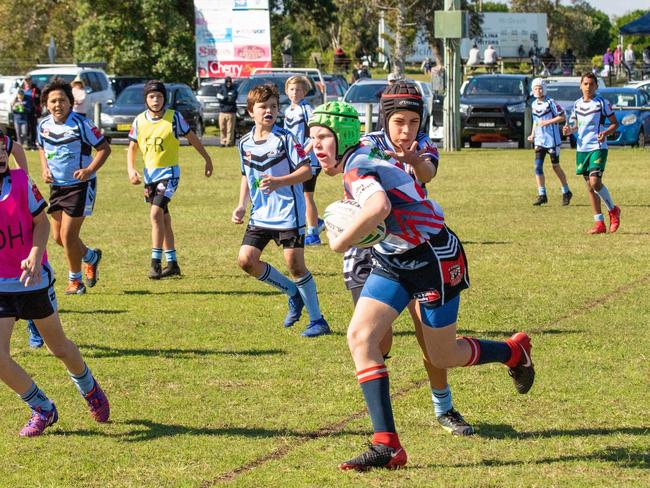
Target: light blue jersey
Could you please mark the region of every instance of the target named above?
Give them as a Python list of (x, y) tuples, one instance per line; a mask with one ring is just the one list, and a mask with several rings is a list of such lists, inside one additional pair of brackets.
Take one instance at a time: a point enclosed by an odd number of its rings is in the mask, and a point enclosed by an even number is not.
[[(168, 179), (176, 179), (180, 177), (180, 167), (177, 163), (176, 165), (150, 169), (145, 166), (143, 176), (145, 185)], [(172, 121), (172, 129), (175, 137), (178, 139), (188, 134), (191, 129), (189, 125), (180, 112), (175, 111)], [(138, 132), (137, 121), (137, 116), (133, 122), (129, 134), (129, 140), (137, 143)], [(148, 110), (145, 113), (145, 118), (154, 124), (163, 119), (156, 119), (152, 118)]]
[[(284, 128), (292, 133), (297, 141), (305, 148), (310, 142), (309, 134), (308, 121), (314, 110), (305, 98), (300, 103), (295, 106), (291, 105), (285, 110), (284, 117)], [(320, 165), (313, 151), (309, 153), (310, 163), (313, 168), (320, 168)]]
[(576, 134), (577, 146), (576, 148), (578, 152), (589, 152), (601, 149), (607, 149), (607, 143), (605, 138), (602, 143), (597, 141), (597, 137), (600, 132), (604, 131), (609, 124), (607, 119), (614, 114), (609, 102), (599, 96), (597, 96), (588, 102), (581, 98), (574, 103), (571, 119), (572, 123), (577, 123), (578, 130)]
[(302, 184), (298, 184), (281, 187), (271, 193), (264, 193), (259, 189), (259, 185), (264, 175), (279, 177), (286, 176), (292, 173), (302, 166), (310, 162), (302, 147), (294, 138), (290, 132), (275, 125), (266, 141), (255, 141), (253, 137), (255, 127), (240, 140), (239, 147), (241, 166), (241, 173), (247, 178), (251, 203), (251, 207), (249, 224), (253, 226), (279, 230), (298, 229), (300, 233), (304, 233), (305, 223), (305, 203)]
[[(76, 171), (88, 167), (92, 161), (92, 148), (97, 148), (106, 141), (98, 128), (88, 118), (75, 112), (71, 112), (65, 122), (59, 124), (55, 122), (52, 115), (48, 115), (38, 124), (37, 133), (37, 143), (44, 151), (48, 167), (52, 174), (53, 180), (52, 184), (58, 186), (69, 186), (81, 183), (82, 182), (73, 176)], [(89, 179), (95, 178), (95, 173)]]
[(546, 97), (542, 100), (536, 99), (532, 104), (532, 113), (534, 128), (534, 147), (555, 148), (561, 146), (560, 128), (560, 124), (556, 123), (542, 127), (538, 126), (540, 121), (547, 121), (564, 114), (563, 110), (551, 97)]

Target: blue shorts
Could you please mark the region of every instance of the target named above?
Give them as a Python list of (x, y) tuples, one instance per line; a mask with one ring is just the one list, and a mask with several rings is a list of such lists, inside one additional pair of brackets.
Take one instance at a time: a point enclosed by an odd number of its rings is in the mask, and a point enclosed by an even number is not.
[(456, 322), (458, 312), (460, 291), (469, 287), (469, 279), (465, 255), (460, 240), (446, 227), (439, 235), (431, 236), (430, 241), (399, 255), (384, 255), (373, 249), (373, 253), (376, 263), (361, 292), (361, 297), (372, 298), (388, 305), (400, 314), (412, 299), (416, 299), (419, 303), (423, 324), (432, 327), (444, 327)]

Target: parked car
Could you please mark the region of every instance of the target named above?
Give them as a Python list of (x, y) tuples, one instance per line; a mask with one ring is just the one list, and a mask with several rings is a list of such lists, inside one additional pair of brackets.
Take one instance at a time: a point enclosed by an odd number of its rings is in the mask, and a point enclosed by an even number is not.
[(0, 129), (6, 132), (8, 131), (13, 133), (14, 129), (12, 106), (18, 91), (22, 83), (23, 77), (21, 76), (0, 76)]
[[(101, 114), (101, 130), (107, 138), (123, 138), (127, 137), (133, 121), (137, 115), (146, 109), (144, 101), (144, 84), (136, 84), (125, 88), (115, 102), (110, 104)], [(167, 90), (167, 107), (171, 108), (180, 112), (188, 123), (191, 129), (201, 138), (203, 134), (204, 123), (201, 103), (196, 98), (190, 87), (181, 83), (164, 83)]]
[[(244, 80), (239, 87), (239, 93), (237, 101), (236, 133), (238, 137), (250, 130), (254, 123), (247, 110), (247, 97), (250, 90), (257, 86), (264, 84), (276, 84), (280, 93), (280, 101), (279, 114), (276, 123), (281, 126), (283, 122), (283, 117), (284, 111), (290, 106), (290, 101), (284, 90), (285, 83), (288, 78), (295, 75), (305, 75), (302, 73), (281, 71), (283, 72), (273, 72), (254, 74), (249, 78)], [(314, 107), (323, 103), (323, 95), (320, 89), (312, 82), (312, 86), (305, 98)]]
[[(387, 79), (371, 79), (365, 78), (359, 80), (349, 87), (343, 98), (343, 101), (352, 104), (359, 114), (359, 118), (362, 124), (366, 124), (366, 115), (367, 104), (372, 104), (372, 124), (373, 128), (377, 126), (379, 110), (379, 106), (381, 95), (388, 85)], [(420, 81), (407, 80), (416, 84), (423, 97), (424, 103), (423, 128), (428, 128), (433, 100), (433, 94), (427, 83)]]
[(531, 79), (529, 75), (514, 74), (510, 75), (500, 74), (487, 74), (472, 77), (464, 85), (461, 95), (460, 103), (462, 140), (469, 143), (470, 147), (480, 147), (483, 142), (493, 142), (516, 141), (521, 149), (525, 146), (524, 121), (526, 106), (531, 100)]
[(337, 101), (342, 99), (350, 85), (348, 83), (342, 75), (334, 74), (322, 74), (325, 86), (323, 87), (317, 75), (312, 75), (312, 79), (318, 86), (321, 90), (325, 92), (326, 101)]
[(109, 79), (104, 70), (91, 63), (86, 64), (72, 65), (45, 65), (28, 73), (31, 77), (34, 84), (41, 90), (51, 78), (58, 77), (70, 82), (78, 77), (85, 83), (86, 99), (89, 107), (93, 107), (95, 103), (99, 103), (105, 106), (111, 101), (115, 101), (115, 95), (111, 86)]
[(129, 86), (135, 84), (141, 83), (145, 83), (150, 79), (146, 77), (136, 76), (112, 76), (108, 76), (116, 98), (118, 97), (123, 90)]
[(650, 79), (645, 79), (647, 80), (635, 81), (630, 82), (626, 85), (626, 87), (637, 88), (641, 90), (646, 92), (647, 95), (650, 95)]
[[(549, 86), (556, 83), (573, 84), (579, 87), (581, 78), (580, 76), (550, 76), (545, 78), (544, 78), (546, 82)], [(602, 77), (597, 77), (597, 87), (598, 89), (607, 87)]]
[(650, 104), (650, 98), (646, 92), (638, 88), (620, 87), (599, 89), (598, 94), (610, 103), (615, 114), (619, 125), (618, 129), (611, 135), (607, 139), (608, 145), (631, 145), (643, 147), (650, 141), (650, 111), (645, 111), (632, 108), (633, 107), (648, 107)]
[[(220, 105), (217, 96), (218, 91), (222, 88), (225, 82), (225, 79), (217, 79), (204, 82), (196, 92), (196, 96), (203, 106), (203, 111), (204, 121), (206, 125), (213, 125), (218, 126), (218, 121), (220, 109)], [(238, 90), (242, 82), (242, 78), (232, 78), (233, 84)]]

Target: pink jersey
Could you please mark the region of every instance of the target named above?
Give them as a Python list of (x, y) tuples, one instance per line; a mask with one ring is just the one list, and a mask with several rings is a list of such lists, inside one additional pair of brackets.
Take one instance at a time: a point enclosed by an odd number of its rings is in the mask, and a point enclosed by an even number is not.
[[(10, 170), (12, 180), (10, 193), (0, 203), (0, 278), (17, 278), (22, 274), (21, 263), (29, 254), (33, 246), (33, 218), (29, 208), (28, 192), (33, 190), (25, 172), (21, 169)], [(43, 264), (47, 263), (46, 253), (43, 258)]]

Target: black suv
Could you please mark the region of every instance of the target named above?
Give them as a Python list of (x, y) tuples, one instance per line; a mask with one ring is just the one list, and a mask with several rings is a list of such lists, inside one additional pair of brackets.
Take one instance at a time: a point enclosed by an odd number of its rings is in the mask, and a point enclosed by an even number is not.
[[(247, 109), (247, 97), (250, 90), (255, 87), (264, 84), (276, 84), (280, 93), (280, 101), (279, 112), (276, 124), (282, 127), (283, 123), (284, 112), (290, 106), (290, 101), (284, 90), (286, 80), (293, 76), (297, 75), (306, 76), (302, 73), (282, 72), (270, 72), (272, 73), (255, 74), (242, 82), (238, 89), (236, 125), (236, 134), (238, 138), (251, 129), (254, 124), (253, 120), (249, 115)], [(315, 107), (323, 103), (323, 95), (320, 89), (312, 83), (312, 87), (305, 97), (311, 106)]]
[(531, 99), (531, 78), (527, 75), (514, 75), (489, 74), (475, 76), (469, 79), (462, 90), (460, 104), (462, 135), (463, 142), (468, 142), (471, 147), (481, 147), (482, 142), (490, 142), (517, 141), (520, 148), (524, 147), (527, 134), (524, 134), (524, 119), (527, 105)]

